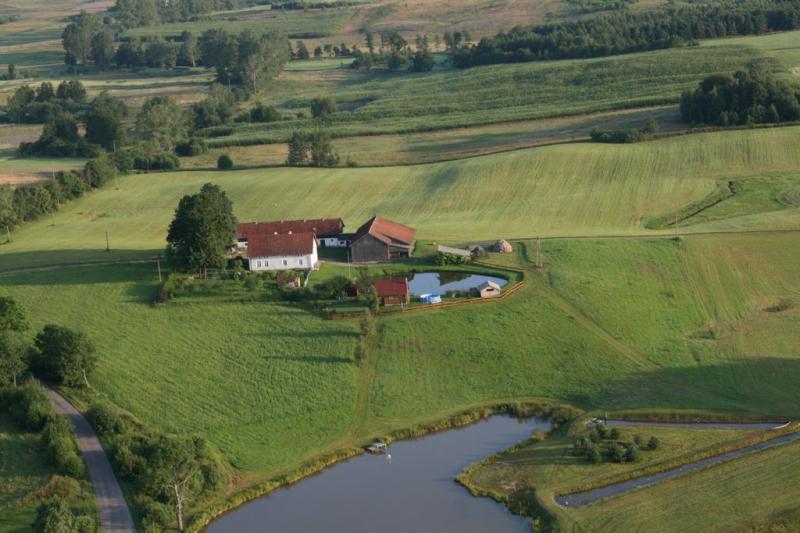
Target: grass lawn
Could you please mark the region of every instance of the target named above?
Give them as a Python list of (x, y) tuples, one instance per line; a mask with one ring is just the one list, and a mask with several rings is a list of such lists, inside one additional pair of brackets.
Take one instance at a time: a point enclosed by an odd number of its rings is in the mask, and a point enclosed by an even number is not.
[[(233, 171), (198, 171), (131, 175), (119, 178), (118, 187), (108, 186), (66, 206), (53, 217), (23, 226), (14, 234), (14, 242), (0, 246), (0, 270), (81, 261), (101, 261), (150, 256), (163, 250), (165, 232), (179, 198), (209, 181), (217, 183), (230, 194), (240, 220), (277, 219), (341, 216), (352, 229), (375, 213), (417, 227), (421, 239), (458, 242), (542, 236), (644, 234), (642, 222), (649, 215), (671, 212), (714, 191), (716, 179), (792, 170), (800, 164), (800, 154), (793, 148), (800, 138), (800, 127), (738, 131), (671, 138), (632, 145), (574, 144), (551, 146), (450, 162), (404, 167), (337, 169), (265, 169)], [(751, 215), (746, 220), (724, 219), (693, 227), (699, 229), (798, 228), (798, 210), (787, 206), (776, 221), (772, 213)], [(112, 252), (105, 252), (107, 230)]]

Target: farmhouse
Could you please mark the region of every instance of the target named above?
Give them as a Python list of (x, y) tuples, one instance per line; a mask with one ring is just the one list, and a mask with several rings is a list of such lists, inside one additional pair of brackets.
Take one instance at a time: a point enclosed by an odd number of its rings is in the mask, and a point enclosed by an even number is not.
[(414, 247), (416, 230), (410, 227), (389, 220), (374, 216), (357, 230), (350, 245), (351, 257), (354, 262), (370, 262), (387, 261), (397, 258), (410, 256)]
[(305, 232), (301, 233), (273, 234), (256, 234), (250, 236), (247, 245), (247, 254), (249, 258), (249, 270), (254, 271), (299, 269), (316, 269), (318, 264), (317, 241), (313, 232)]
[(404, 304), (410, 302), (410, 293), (408, 279), (385, 279), (383, 280), (376, 280), (373, 284), (378, 300), (381, 305), (391, 305)]
[(241, 250), (246, 250), (251, 237), (258, 235), (293, 234), (298, 233), (314, 233), (318, 246), (346, 247), (349, 243), (348, 237), (343, 234), (344, 224), (341, 218), (325, 218), (321, 219), (308, 219), (298, 220), (237, 223), (237, 247)]

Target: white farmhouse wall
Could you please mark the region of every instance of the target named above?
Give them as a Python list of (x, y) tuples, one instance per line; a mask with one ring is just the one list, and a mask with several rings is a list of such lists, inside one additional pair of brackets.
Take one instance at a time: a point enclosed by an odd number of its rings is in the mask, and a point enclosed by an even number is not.
[(262, 257), (249, 257), (249, 270), (254, 271), (282, 270), (295, 269), (316, 269), (318, 265), (318, 256), (316, 243), (314, 243), (312, 254), (300, 255), (272, 256)]

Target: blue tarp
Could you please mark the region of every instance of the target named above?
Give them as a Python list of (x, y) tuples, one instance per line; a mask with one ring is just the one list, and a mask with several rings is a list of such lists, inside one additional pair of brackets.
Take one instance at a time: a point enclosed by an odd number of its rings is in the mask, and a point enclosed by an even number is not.
[(440, 295), (426, 294), (424, 294), (420, 296), (421, 302), (425, 304), (430, 304), (441, 303), (442, 300)]

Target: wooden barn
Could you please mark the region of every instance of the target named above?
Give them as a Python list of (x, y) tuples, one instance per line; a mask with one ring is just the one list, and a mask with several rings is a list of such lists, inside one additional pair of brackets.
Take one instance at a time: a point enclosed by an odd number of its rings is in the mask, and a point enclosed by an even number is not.
[(388, 220), (375, 216), (357, 230), (352, 239), (350, 246), (351, 260), (355, 262), (383, 262), (398, 258), (411, 256), (415, 242), (416, 229)]
[(375, 281), (373, 284), (378, 300), (381, 305), (392, 305), (405, 304), (410, 301), (410, 293), (408, 279), (385, 279)]
[(477, 292), (481, 298), (490, 298), (499, 296), (502, 292), (502, 288), (496, 283), (492, 281), (485, 281), (476, 288)]

